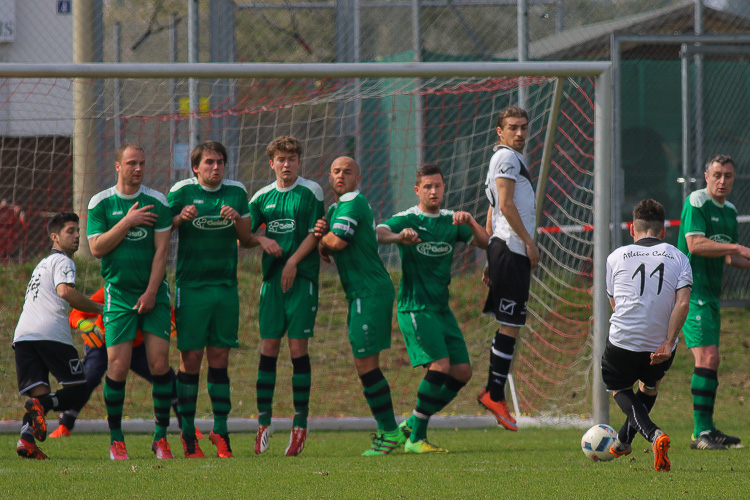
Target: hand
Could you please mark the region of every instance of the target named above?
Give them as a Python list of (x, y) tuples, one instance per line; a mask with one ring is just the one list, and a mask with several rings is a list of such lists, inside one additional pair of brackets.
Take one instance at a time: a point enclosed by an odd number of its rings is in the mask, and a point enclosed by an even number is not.
[(263, 251), (268, 254), (276, 258), (281, 257), (282, 253), (282, 249), (275, 240), (266, 237), (262, 237), (258, 236), (257, 239)]
[(181, 210), (180, 215), (181, 220), (186, 221), (191, 221), (195, 219), (198, 215), (198, 211), (195, 205), (187, 205)]
[(282, 271), (281, 280), (282, 292), (285, 293), (291, 289), (294, 283), (295, 277), (296, 277), (297, 267), (296, 263), (290, 260), (288, 260)]
[(316, 223), (313, 230), (314, 235), (319, 238), (323, 237), (325, 234), (329, 232), (329, 224), (325, 218), (321, 218)]
[(95, 322), (90, 319), (82, 319), (77, 323), (76, 328), (81, 332), (81, 336), (86, 346), (92, 348), (102, 348), (105, 344), (104, 334)]
[(409, 245), (415, 244), (421, 242), (417, 232), (411, 228), (406, 228), (401, 231), (398, 235), (397, 243)]
[(241, 217), (239, 213), (233, 208), (231, 206), (223, 205), (221, 209), (220, 214), (225, 220), (230, 220), (234, 222), (238, 221)]
[(454, 212), (453, 219), (453, 225), (468, 225), (472, 220), (473, 222), (473, 217), (467, 212), (464, 211)]
[(156, 294), (145, 291), (144, 294), (140, 296), (133, 308), (135, 310), (141, 315), (146, 314), (152, 310), (155, 306), (155, 302)]
[(489, 274), (489, 267), (485, 265), (482, 276), (482, 281), (485, 285), (489, 287), (491, 282)]
[(123, 219), (129, 228), (142, 225), (153, 226), (158, 219), (158, 215), (148, 211), (155, 206), (153, 204), (138, 208), (139, 202), (135, 202), (131, 207)]
[(655, 365), (667, 361), (671, 356), (673, 343), (669, 343), (666, 341), (657, 348), (655, 352), (650, 354), (651, 360), (650, 365)]
[(535, 268), (538, 264), (540, 260), (540, 255), (536, 245), (533, 241), (530, 243), (526, 244), (527, 255), (530, 261), (530, 267), (531, 269)]
[(750, 260), (750, 248), (741, 245), (737, 245), (738, 249), (737, 252), (740, 256), (745, 258), (746, 259)]

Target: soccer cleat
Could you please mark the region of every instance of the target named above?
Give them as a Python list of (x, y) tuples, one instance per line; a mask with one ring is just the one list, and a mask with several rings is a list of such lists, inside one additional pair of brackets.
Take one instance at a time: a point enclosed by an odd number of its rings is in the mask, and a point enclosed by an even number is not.
[(269, 439), (271, 435), (270, 425), (258, 425), (254, 448), (255, 454), (261, 454), (267, 451), (269, 447)]
[(690, 446), (691, 449), (708, 450), (724, 450), (728, 449), (727, 446), (714, 440), (710, 435), (710, 431), (703, 431), (696, 440), (695, 435), (691, 435)]
[(26, 401), (25, 406), (26, 412), (29, 416), (31, 421), (34, 436), (37, 440), (42, 441), (46, 440), (47, 427), (45, 417), (45, 412), (38, 398), (31, 398)]
[(34, 442), (30, 442), (22, 438), (17, 442), (17, 452), (18, 456), (25, 458), (33, 459), (46, 460), (50, 458), (40, 450)]
[(181, 433), (181, 438), (184, 450), (185, 458), (206, 458), (199, 445), (197, 439), (194, 438), (188, 441), (187, 442)]
[(448, 453), (448, 450), (437, 446), (430, 443), (426, 440), (421, 440), (413, 443), (410, 438), (406, 440), (404, 447), (405, 452), (410, 453), (420, 454), (433, 453)]
[(390, 454), (393, 450), (397, 449), (406, 442), (407, 438), (401, 429), (398, 429), (390, 433), (386, 433), (381, 431), (374, 435), (371, 448), (363, 453), (363, 456), (380, 456)]
[(409, 419), (407, 418), (399, 424), (399, 428), (407, 439), (409, 438), (412, 432), (412, 428), (410, 427), (408, 423)]
[(174, 457), (172, 453), (169, 445), (166, 438), (163, 438), (159, 440), (152, 443), (152, 450), (155, 454), (157, 459), (173, 459)]
[(220, 458), (229, 458), (233, 457), (228, 434), (222, 435), (215, 433), (212, 429), (209, 435), (209, 439), (217, 448), (217, 456)]
[(286, 457), (299, 456), (303, 450), (305, 446), (307, 434), (307, 429), (298, 426), (294, 426), (290, 434), (290, 440), (285, 452)]
[(517, 431), (518, 429), (515, 419), (510, 414), (506, 402), (504, 401), (497, 402), (492, 400), (489, 393), (486, 389), (482, 389), (477, 398), (478, 403), (492, 413), (498, 424), (511, 431)]
[(631, 444), (627, 443), (623, 443), (618, 439), (616, 439), (613, 445), (610, 447), (609, 452), (617, 458), (628, 455), (632, 452), (632, 448)]
[(127, 453), (125, 443), (121, 441), (112, 441), (110, 448), (110, 460), (129, 460), (129, 457)]
[(371, 434), (372, 443), (370, 448), (364, 452), (363, 452), (362, 456), (373, 456), (375, 455), (374, 451), (380, 447), (380, 442), (383, 437), (382, 435), (383, 431), (379, 429), (376, 433)]
[(199, 439), (204, 439), (205, 436), (203, 434), (196, 426), (194, 432), (196, 439), (201, 440)]
[(50, 438), (54, 438), (69, 437), (71, 433), (71, 431), (68, 427), (63, 424), (59, 424), (56, 430), (52, 432), (49, 436)]
[(654, 466), (656, 471), (669, 471), (671, 464), (668, 456), (668, 452), (670, 445), (670, 439), (666, 434), (662, 433), (655, 438), (653, 445), (654, 459)]
[(737, 445), (741, 444), (741, 439), (738, 437), (728, 435), (717, 429), (708, 432), (708, 435), (716, 442), (726, 446)]

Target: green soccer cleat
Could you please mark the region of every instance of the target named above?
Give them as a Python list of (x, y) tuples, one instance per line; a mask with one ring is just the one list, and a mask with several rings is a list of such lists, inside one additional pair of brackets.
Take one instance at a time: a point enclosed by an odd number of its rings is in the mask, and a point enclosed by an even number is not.
[(448, 453), (448, 450), (434, 445), (425, 440), (418, 441), (414, 444), (411, 439), (407, 439), (407, 440), (404, 446), (405, 452), (410, 453), (420, 454), (433, 453)]
[(403, 421), (399, 424), (399, 428), (407, 439), (409, 438), (412, 432), (412, 429), (408, 422), (410, 417)]
[(371, 448), (363, 453), (363, 456), (379, 456), (386, 455), (397, 449), (406, 442), (407, 438), (400, 428), (395, 430), (396, 431), (384, 432), (379, 430), (377, 434), (374, 435)]

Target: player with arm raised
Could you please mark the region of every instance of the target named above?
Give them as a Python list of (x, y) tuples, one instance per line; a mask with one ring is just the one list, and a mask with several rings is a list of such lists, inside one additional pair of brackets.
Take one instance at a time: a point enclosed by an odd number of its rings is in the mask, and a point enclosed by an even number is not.
[(496, 151), (491, 160), (486, 182), (490, 208), (487, 226), (493, 227), (488, 250), (488, 267), (484, 280), (488, 282), (489, 292), (484, 308), (485, 313), (495, 318), (499, 325), (491, 346), (488, 385), (477, 395), (478, 402), (493, 414), (500, 425), (512, 431), (517, 431), (517, 423), (510, 414), (505, 399), (505, 387), (520, 330), (525, 324), (530, 285), (531, 271), (539, 261), (539, 252), (533, 238), (536, 228), (535, 195), (530, 176), (522, 154), (528, 131), (528, 113), (519, 107), (508, 107), (501, 111), (497, 121), (496, 131), (498, 135)]
[(409, 437), (405, 445), (405, 451), (415, 453), (447, 452), (427, 441), (427, 427), (431, 416), (449, 404), (470, 379), (472, 374), (467, 347), (459, 326), (449, 306), (449, 285), (451, 281), (451, 271), (456, 244), (460, 242), (474, 245), (486, 250), (489, 236), (468, 212), (441, 210), (445, 187), (442, 171), (437, 164), (429, 163), (419, 167), (416, 174), (415, 191), (419, 201), (417, 205), (388, 219), (377, 227), (378, 241), (382, 244), (397, 243), (402, 263), (402, 281), (399, 289), (398, 310), (398, 321), (412, 365), (426, 367), (426, 373), (418, 388), (416, 406), (408, 420), (400, 426)]
[(268, 450), (272, 415), (272, 404), (276, 381), (276, 367), (282, 338), (286, 332), (293, 367), (292, 386), (295, 411), (289, 443), (285, 452), (286, 456), (298, 456), (302, 451), (306, 443), (311, 381), (310, 358), (308, 354), (308, 339), (313, 336), (318, 303), (318, 284), (320, 260), (317, 250), (319, 238), (314, 235), (315, 224), (323, 215), (323, 192), (319, 185), (298, 175), (301, 164), (302, 145), (295, 137), (283, 136), (273, 140), (267, 148), (270, 166), (277, 178), (274, 182), (256, 192), (250, 202), (251, 232), (255, 232), (262, 224), (266, 225), (265, 236), (253, 236), (243, 244), (249, 246), (260, 244), (264, 251), (262, 259), (263, 282), (259, 307), (259, 325), (261, 341), (261, 350), (256, 388), (259, 417), (254, 451), (258, 455)]
[(690, 193), (683, 206), (677, 247), (688, 256), (693, 270), (694, 283), (688, 316), (683, 329), (687, 346), (694, 356), (695, 367), (691, 382), (694, 423), (694, 430), (689, 446), (694, 449), (726, 449), (728, 445), (739, 445), (740, 438), (727, 435), (716, 428), (713, 419), (715, 400), (718, 386), (719, 348), (719, 338), (721, 326), (720, 301), (724, 264), (743, 269), (750, 269), (750, 248), (738, 244), (737, 208), (726, 199), (732, 191), (735, 174), (735, 163), (731, 157), (717, 154), (706, 163), (704, 175), (708, 187)]
[[(389, 383), (380, 369), (380, 352), (390, 348), (394, 294), (393, 284), (379, 256), (372, 209), (367, 200), (357, 189), (361, 178), (358, 164), (350, 157), (339, 157), (332, 163), (329, 177), (336, 201), (328, 210), (327, 219), (316, 227), (316, 232), (322, 236), (319, 247), (321, 255), (334, 257), (349, 306), (347, 318), (348, 332), (356, 369), (361, 381), (365, 398), (377, 423), (378, 429), (373, 439), (371, 448), (363, 452), (364, 456), (386, 455), (403, 444), (406, 438), (396, 424)], [(330, 232), (323, 230), (330, 227)]]
[[(606, 290), (613, 309), (609, 334), (602, 360), (602, 375), (608, 391), (613, 393), (614, 399), (627, 418), (610, 450), (616, 457), (631, 454), (633, 438), (639, 433), (652, 443), (655, 470), (670, 471), (670, 462), (667, 454), (671, 440), (650, 418), (649, 414), (655, 403), (660, 382), (673, 362), (679, 334), (687, 314), (692, 281), (692, 272), (687, 257), (675, 247), (662, 241), (666, 232), (664, 207), (655, 200), (648, 199), (640, 202), (633, 210), (633, 224), (630, 231), (635, 243), (614, 250), (607, 259)], [(638, 381), (638, 391), (634, 394), (633, 385)]]
[[(75, 349), (67, 319), (67, 305), (90, 312), (99, 313), (103, 306), (88, 299), (75, 289), (76, 267), (72, 258), (79, 246), (79, 217), (74, 213), (64, 212), (56, 215), (49, 221), (47, 229), (53, 243), (52, 252), (36, 266), (27, 287), (23, 309), (15, 330), (13, 342), (19, 393), (30, 398), (26, 401), (21, 436), (17, 444), (17, 455), (32, 459), (45, 459), (49, 458), (37, 447), (35, 440), (45, 441), (47, 429), (45, 415), (51, 409), (62, 411), (77, 407), (84, 403), (87, 395), (83, 366)], [(50, 393), (49, 373), (56, 377), (62, 388)]]
[(139, 328), (143, 333), (152, 381), (152, 392), (155, 420), (155, 429), (152, 450), (158, 458), (173, 458), (166, 436), (169, 420), (172, 385), (168, 355), (171, 326), (169, 289), (165, 274), (172, 220), (166, 198), (160, 193), (142, 185), (145, 168), (145, 153), (139, 146), (125, 145), (117, 150), (115, 165), (118, 176), (116, 185), (95, 195), (90, 201), (87, 234), (92, 255), (101, 259), (101, 273), (105, 281), (105, 305), (103, 314), (106, 331), (108, 370), (104, 386), (104, 396), (110, 432), (110, 459), (117, 460), (128, 460), (121, 424), (125, 395), (126, 378), (130, 367), (133, 341)]
[(177, 343), (180, 354), (180, 368), (177, 378), (177, 387), (183, 424), (182, 440), (186, 458), (205, 458), (196, 438), (194, 421), (199, 385), (200, 368), (205, 353), (208, 365), (207, 386), (213, 412), (213, 428), (208, 437), (217, 448), (217, 455), (222, 458), (233, 457), (226, 423), (231, 406), (228, 368), (230, 349), (239, 347), (238, 333), (239, 323), (239, 300), (237, 284), (237, 240), (247, 241), (250, 235), (250, 224), (247, 191), (242, 183), (224, 178), (228, 152), (221, 143), (209, 141), (197, 146), (191, 154), (191, 166), (195, 177), (178, 182), (167, 195), (173, 218), (173, 228), (178, 230), (179, 236), (175, 293), (175, 318), (178, 332)]

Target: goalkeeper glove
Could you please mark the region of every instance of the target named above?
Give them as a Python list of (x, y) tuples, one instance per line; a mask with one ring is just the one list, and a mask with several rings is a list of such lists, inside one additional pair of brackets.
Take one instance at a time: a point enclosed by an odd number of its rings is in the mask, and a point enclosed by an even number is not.
[(76, 328), (80, 331), (84, 343), (91, 348), (99, 348), (105, 345), (104, 335), (100, 328), (96, 324), (95, 322), (89, 319), (82, 319), (77, 323)]

